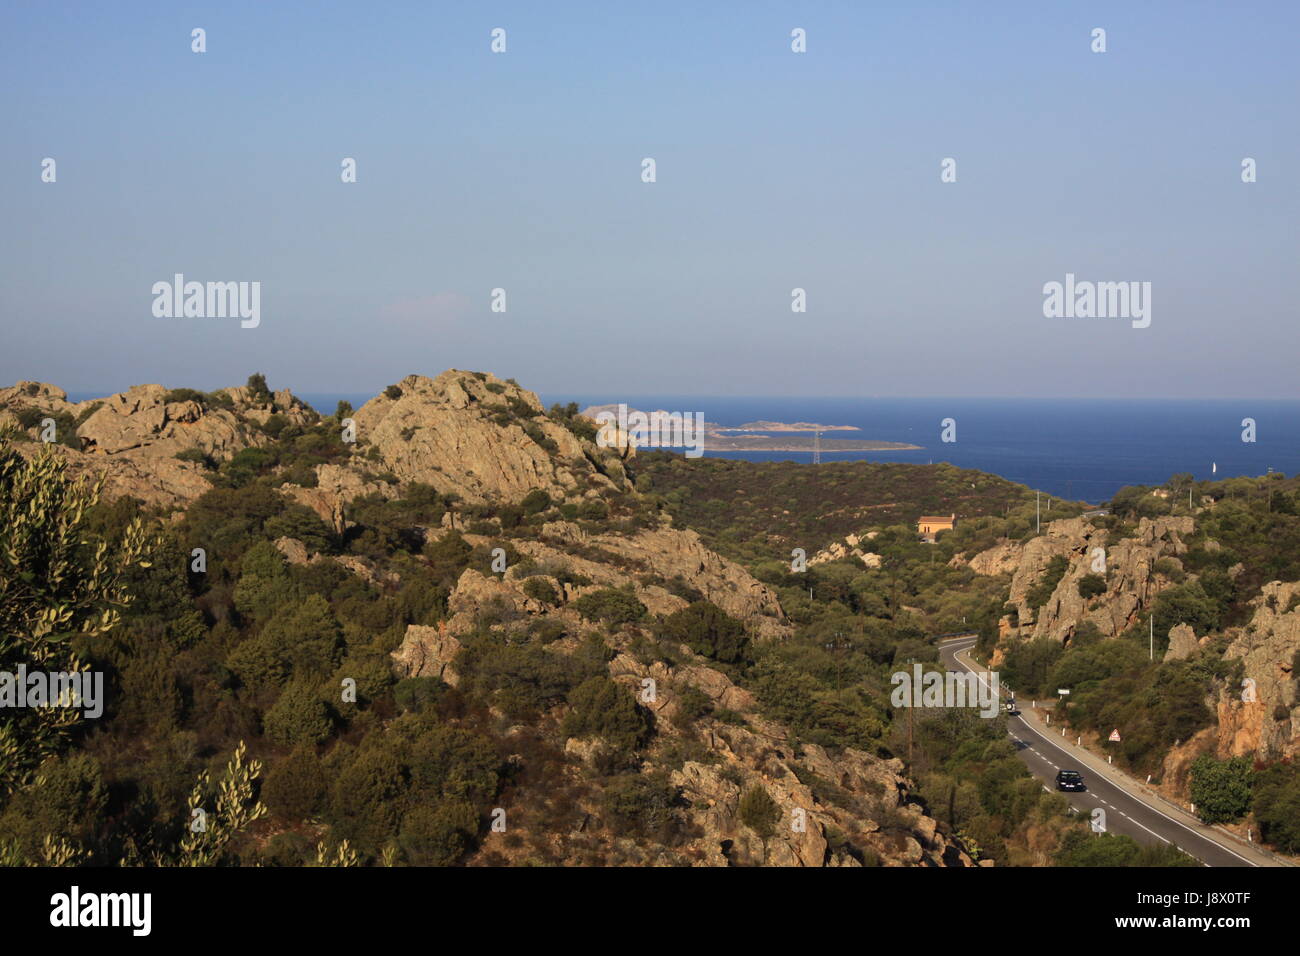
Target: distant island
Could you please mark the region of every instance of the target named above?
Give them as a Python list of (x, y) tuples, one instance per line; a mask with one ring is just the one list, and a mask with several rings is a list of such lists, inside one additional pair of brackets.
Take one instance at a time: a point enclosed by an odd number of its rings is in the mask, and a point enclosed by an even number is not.
[[(829, 454), (847, 452), (919, 450), (922, 446), (905, 443), (865, 439), (818, 439), (814, 437), (774, 436), (735, 433), (756, 431), (802, 433), (828, 431), (861, 431), (854, 425), (828, 425), (804, 422), (786, 423), (761, 419), (738, 426), (727, 426), (714, 422), (704, 421), (705, 451), (737, 452), (756, 451), (812, 453), (816, 449)], [(618, 415), (618, 404), (592, 405), (580, 412), (583, 416), (595, 420), (601, 412)], [(671, 414), (662, 410), (639, 413), (649, 416)], [(638, 409), (625, 406), (625, 415), (638, 413)]]
[(729, 432), (750, 431), (814, 432), (823, 431), (835, 431), (860, 430), (857, 426), (845, 425), (828, 425), (806, 422), (786, 423), (762, 420), (733, 427), (717, 426), (716, 430)]
[[(809, 437), (782, 437), (726, 434), (721, 431), (706, 432), (706, 451), (750, 451), (813, 452), (818, 446), (816, 439)], [(916, 450), (922, 447), (912, 444), (875, 440), (841, 439), (821, 439), (819, 444), (820, 452), (831, 454), (842, 452)]]

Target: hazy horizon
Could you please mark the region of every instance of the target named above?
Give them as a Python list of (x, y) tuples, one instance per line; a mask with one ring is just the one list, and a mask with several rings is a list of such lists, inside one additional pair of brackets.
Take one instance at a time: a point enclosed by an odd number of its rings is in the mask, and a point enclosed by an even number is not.
[[(992, 7), (935, 2), (881, 9), (793, 4), (664, 5), (615, 13), (594, 2), (546, 10), (519, 3), (457, 9), (258, 5), (8, 6), (1, 15), (8, 148), (0, 155), (2, 383), (35, 378), (81, 393), (152, 382), (209, 389), (243, 382), (253, 370), (296, 392), (375, 392), (413, 371), (486, 370), (546, 393), (920, 397), (1295, 398), (1300, 200), (1291, 173), (1300, 157), (1300, 66), (1292, 49), (1300, 8), (1280, 2), (1221, 9), (1175, 3), (1098, 3), (1072, 10), (1014, 1)], [(260, 282), (260, 325), (242, 329), (237, 318), (155, 318), (152, 286), (179, 273), (196, 282)], [(1044, 284), (1079, 281), (1151, 283), (1149, 328), (1123, 318), (1045, 318)], [(491, 52), (491, 30), (507, 30), (507, 52)], [(791, 313), (792, 289), (806, 290), (807, 312)], [(343, 159), (357, 160), (357, 182), (341, 182)], [(206, 53), (191, 52), (194, 27), (206, 29)], [(1106, 29), (1106, 53), (1091, 51), (1093, 28)], [(807, 53), (791, 51), (793, 29), (806, 30)], [(1258, 182), (1241, 181), (1245, 157), (1257, 162)], [(57, 161), (57, 181), (41, 182), (43, 159)], [(489, 309), (496, 288), (507, 290), (507, 312)], [(940, 182), (944, 159), (956, 160), (956, 182)], [(656, 160), (656, 182), (641, 181), (644, 157)]]
[[(532, 391), (549, 404), (553, 400), (597, 404), (622, 402), (634, 407), (638, 402), (663, 401), (674, 398), (700, 400), (773, 400), (784, 401), (854, 399), (867, 401), (910, 400), (1008, 402), (1185, 403), (1210, 403), (1259, 401), (1277, 404), (1300, 403), (1300, 397), (1259, 395), (1116, 396), (1063, 395), (1041, 396), (985, 394), (977, 395), (942, 394), (909, 395), (856, 393), (850, 394), (718, 393), (693, 393), (668, 390), (631, 392), (561, 388), (549, 389), (536, 388), (514, 376), (502, 375), (490, 369), (460, 369), (471, 372), (490, 372), (499, 378), (515, 377), (522, 388)], [(62, 388), (74, 403), (121, 393), (135, 386), (158, 384), (170, 388), (193, 388), (208, 391), (244, 385), (245, 380), (199, 384), (157, 380), (132, 382), (119, 388), (97, 388), (71, 387), (64, 382), (25, 377), (0, 382), (0, 388), (12, 386), (21, 380), (43, 382)], [(399, 383), (400, 377), (371, 389), (331, 388), (299, 389), (291, 383), (277, 381), (268, 376), (268, 385), (273, 391), (287, 388), (300, 400), (335, 396), (343, 398), (376, 397), (389, 385)], [(449, 368), (432, 373), (416, 373), (432, 379)]]

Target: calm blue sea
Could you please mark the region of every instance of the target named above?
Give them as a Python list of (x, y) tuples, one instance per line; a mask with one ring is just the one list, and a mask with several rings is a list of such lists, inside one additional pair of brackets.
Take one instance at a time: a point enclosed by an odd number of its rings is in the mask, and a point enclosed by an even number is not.
[[(801, 421), (858, 426), (859, 432), (825, 433), (823, 439), (839, 437), (905, 442), (923, 446), (919, 451), (844, 453), (823, 452), (822, 461), (863, 460), (921, 463), (944, 462), (990, 472), (1057, 496), (1093, 502), (1104, 501), (1125, 484), (1162, 484), (1174, 473), (1187, 472), (1201, 479), (1262, 475), (1270, 469), (1290, 474), (1300, 473), (1300, 402), (1240, 400), (1178, 401), (975, 399), (688, 397), (665, 395), (623, 396), (549, 393), (540, 396), (545, 403), (576, 401), (582, 406), (622, 401), (635, 408), (704, 413), (707, 420), (735, 426), (752, 420)], [(332, 414), (340, 398), (360, 407), (372, 394), (311, 393), (300, 396), (324, 414)], [(811, 462), (811, 453), (725, 453), (720, 457)], [(956, 419), (956, 443), (940, 441), (942, 419)], [(1257, 442), (1242, 442), (1242, 419), (1255, 419)]]
[[(758, 420), (859, 426), (860, 432), (823, 433), (823, 461), (862, 460), (922, 463), (945, 462), (993, 473), (1054, 495), (1093, 502), (1104, 501), (1126, 484), (1162, 484), (1174, 473), (1187, 472), (1199, 479), (1265, 474), (1270, 468), (1290, 474), (1300, 472), (1300, 402), (1238, 400), (1170, 401), (975, 399), (682, 397), (655, 396), (542, 395), (546, 403), (577, 401), (583, 406), (621, 401), (642, 410), (703, 411), (707, 420), (732, 425)], [(923, 446), (919, 451), (826, 453), (826, 439), (839, 437), (899, 441)], [(811, 462), (811, 453), (721, 453), (718, 457)], [(956, 443), (941, 442), (941, 422), (948, 417), (956, 420)], [(1257, 441), (1242, 442), (1243, 418), (1255, 419)]]

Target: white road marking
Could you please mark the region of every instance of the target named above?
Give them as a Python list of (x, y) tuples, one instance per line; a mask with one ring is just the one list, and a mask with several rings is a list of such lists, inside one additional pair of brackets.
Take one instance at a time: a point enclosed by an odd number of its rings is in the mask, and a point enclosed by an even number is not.
[[(1223, 850), (1250, 866), (1256, 867), (1260, 865), (1237, 853), (1230, 848), (1198, 833), (1187, 825), (1165, 813), (1157, 807), (1144, 801), (1115, 784), (1111, 783), (1128, 797), (1145, 808), (1153, 811), (1178, 827), (1192, 833), (1216, 847)], [(959, 659), (957, 655), (974, 647), (977, 641), (972, 641), (969, 646), (953, 649), (954, 660), (968, 671), (976, 674), (980, 683), (987, 687), (987, 683), (982, 673)], [(1042, 740), (1050, 743), (1063, 753), (1068, 753), (1048, 736), (1039, 734), (1021, 717), (1022, 723)], [(1134, 824), (1166, 843), (1172, 842), (1135, 819), (1128, 817)], [(1201, 860), (1204, 866), (1210, 866), (1205, 861)]]

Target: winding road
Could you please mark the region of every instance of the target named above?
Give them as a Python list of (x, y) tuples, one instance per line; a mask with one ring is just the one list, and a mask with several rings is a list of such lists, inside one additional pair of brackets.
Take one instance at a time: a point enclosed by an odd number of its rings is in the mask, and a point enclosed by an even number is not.
[[(1029, 708), (1028, 702), (1018, 702), (1026, 709), (1018, 716), (1007, 716), (1007, 731), (1029, 771), (1044, 784), (1044, 789), (1054, 790), (1057, 770), (1070, 769), (1082, 772), (1087, 791), (1062, 794), (1086, 820), (1097, 807), (1103, 810), (1106, 831), (1126, 835), (1145, 845), (1160, 843), (1173, 845), (1210, 867), (1283, 866), (1290, 865), (1216, 828), (1208, 826), (1144, 788), (1142, 784), (1077, 745), (1072, 737), (1056, 737), (1040, 713)], [(951, 671), (987, 672), (968, 657), (976, 642), (975, 635), (952, 637), (938, 644), (942, 664)]]

